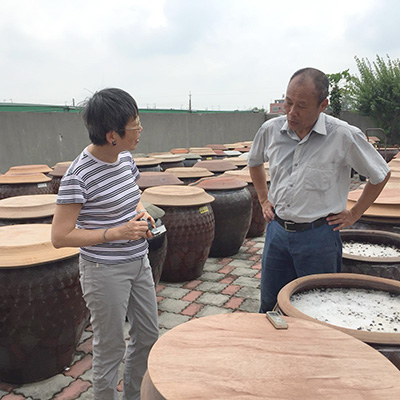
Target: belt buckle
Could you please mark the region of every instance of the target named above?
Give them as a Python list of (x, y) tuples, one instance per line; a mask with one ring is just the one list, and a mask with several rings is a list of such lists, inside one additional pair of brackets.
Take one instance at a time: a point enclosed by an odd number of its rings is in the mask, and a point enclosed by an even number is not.
[(296, 232), (296, 230), (292, 230), (287, 226), (290, 225), (295, 225), (295, 222), (288, 221), (284, 221), (284, 227), (285, 231), (292, 232)]

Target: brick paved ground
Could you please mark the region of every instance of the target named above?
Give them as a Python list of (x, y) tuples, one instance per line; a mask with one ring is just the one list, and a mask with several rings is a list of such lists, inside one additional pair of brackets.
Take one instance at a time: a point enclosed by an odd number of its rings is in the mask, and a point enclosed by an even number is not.
[[(156, 289), (158, 302), (160, 335), (172, 328), (193, 318), (197, 318), (220, 313), (247, 312), (258, 312), (259, 302), (260, 263), (265, 235), (263, 236), (246, 240), (238, 253), (230, 258), (208, 258), (204, 267), (204, 272), (198, 279), (187, 282), (174, 284), (161, 282)], [(20, 385), (14, 385), (0, 382), (0, 400), (93, 400), (93, 393), (91, 385), (92, 375), (91, 367), (92, 357), (92, 333), (89, 327), (83, 334), (70, 368), (62, 373), (46, 380), (30, 384)], [(352, 189), (359, 188), (360, 182), (356, 176), (352, 182)], [(122, 377), (123, 363), (119, 373)], [(122, 391), (121, 383), (118, 390)]]

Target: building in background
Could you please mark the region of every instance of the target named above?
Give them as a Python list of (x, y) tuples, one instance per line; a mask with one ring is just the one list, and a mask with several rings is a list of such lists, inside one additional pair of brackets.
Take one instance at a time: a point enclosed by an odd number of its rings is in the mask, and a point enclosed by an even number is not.
[(284, 114), (284, 106), (283, 108), (284, 99), (278, 99), (280, 100), (275, 100), (275, 102), (274, 103), (270, 103), (270, 108), (269, 112), (273, 114)]

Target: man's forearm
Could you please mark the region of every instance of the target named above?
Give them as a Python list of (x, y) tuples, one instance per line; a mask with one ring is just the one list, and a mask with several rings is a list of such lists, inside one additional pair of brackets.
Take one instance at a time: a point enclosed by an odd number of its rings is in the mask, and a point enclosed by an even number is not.
[(258, 198), (261, 204), (265, 203), (268, 199), (268, 188), (266, 180), (266, 175), (264, 167), (264, 165), (258, 165), (260, 166), (253, 167), (249, 167), (249, 169), (253, 184), (257, 192)]

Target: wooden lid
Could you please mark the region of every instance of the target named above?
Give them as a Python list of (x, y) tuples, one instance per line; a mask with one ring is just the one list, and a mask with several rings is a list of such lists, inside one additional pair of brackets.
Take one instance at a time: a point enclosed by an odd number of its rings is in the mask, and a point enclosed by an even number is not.
[(198, 161), (194, 166), (197, 167), (205, 168), (215, 173), (216, 172), (224, 172), (229, 170), (233, 170), (237, 169), (237, 166), (233, 164), (226, 160), (206, 160), (202, 161)]
[(168, 168), (165, 172), (173, 174), (179, 178), (200, 178), (212, 176), (214, 175), (214, 173), (205, 168), (193, 167), (175, 167), (173, 168)]
[(167, 152), (151, 152), (153, 153), (148, 153), (147, 156), (150, 157), (154, 157), (154, 155), (160, 155), (158, 156), (165, 155), (170, 155), (173, 153)]
[(53, 170), (48, 165), (42, 164), (33, 164), (31, 165), (22, 165), (10, 167), (9, 171), (5, 174), (22, 174), (29, 173), (27, 174), (36, 173), (47, 173)]
[(221, 176), (209, 178), (204, 178), (189, 185), (192, 186), (200, 187), (206, 190), (227, 190), (242, 189), (246, 187), (247, 183), (233, 176), (227, 176), (221, 175)]
[(70, 165), (71, 164), (63, 164), (59, 163), (58, 165), (57, 163), (52, 171), (47, 174), (54, 177), (60, 177), (64, 176)]
[(173, 154), (185, 154), (189, 152), (188, 149), (184, 148), (174, 148), (169, 151)]
[(52, 168), (54, 169), (59, 166), (60, 167), (66, 166), (69, 167), (72, 162), (73, 161), (63, 161), (56, 163)]
[(183, 161), (186, 159), (180, 155), (173, 154), (169, 153), (171, 154), (166, 154), (160, 155), (154, 154), (152, 157), (164, 163), (167, 162), (178, 162)]
[(40, 183), (47, 182), (51, 181), (51, 178), (47, 176), (42, 173), (33, 173), (31, 174), (9, 175), (4, 174), (0, 176), (0, 184), (17, 184), (36, 183)]
[(194, 153), (203, 156), (215, 156), (216, 154), (214, 150), (208, 147), (190, 147), (189, 149), (191, 153)]
[(10, 197), (0, 200), (0, 218), (7, 219), (21, 219), (45, 217), (54, 215), (56, 204), (57, 194), (38, 194), (36, 195), (27, 195)]
[[(239, 170), (227, 171), (223, 174), (225, 175), (234, 176), (248, 183), (252, 183), (252, 179), (250, 173), (248, 169), (243, 169)], [(266, 173), (266, 181), (268, 182), (270, 179), (268, 172), (269, 171), (265, 171)]]
[(242, 155), (243, 154), (239, 151), (235, 150), (225, 150), (224, 153), (229, 157), (238, 157)]
[(201, 160), (201, 155), (194, 153), (185, 153), (187, 154), (182, 154), (182, 158), (183, 157), (186, 159), (192, 160), (195, 159)]
[(291, 303), (290, 299), (293, 294), (310, 289), (321, 288), (331, 288), (335, 287), (346, 288), (356, 288), (381, 290), (400, 295), (400, 281), (372, 276), (359, 274), (347, 273), (336, 273), (334, 274), (319, 274), (306, 276), (298, 278), (290, 282), (281, 289), (277, 298), (278, 305), (284, 314), (297, 318), (305, 319), (311, 321), (337, 329), (367, 343), (400, 345), (400, 333), (382, 332), (376, 332), (351, 329), (329, 324), (318, 320), (300, 311)]
[(164, 172), (141, 172), (139, 178), (136, 182), (140, 189), (144, 190), (149, 187), (164, 185), (178, 185), (185, 184), (180, 179), (173, 174)]
[(296, 399), (303, 400), (340, 399), (346, 400), (358, 398), (390, 399), (400, 398), (400, 386), (399, 371), (384, 355), (362, 342), (335, 329), (302, 319), (283, 317), (288, 324), (288, 329), (275, 329), (262, 313), (229, 313), (196, 318), (175, 327), (160, 337), (151, 350), (148, 361), (148, 368), (142, 387), (142, 400), (176, 399), (195, 399), (199, 400), (220, 399), (228, 400), (235, 399)]
[(207, 204), (214, 201), (214, 197), (206, 193), (204, 189), (196, 187), (186, 186), (180, 186), (170, 185), (168, 186), (157, 186), (149, 188), (143, 191), (141, 199), (146, 202), (154, 204), (158, 206), (193, 206)]
[[(385, 187), (374, 202), (374, 205), (400, 205), (400, 189), (394, 188), (387, 188)], [(363, 190), (353, 190), (355, 191), (350, 191), (348, 196), (348, 200), (356, 202), (362, 194)]]
[(0, 268), (9, 267), (26, 267), (63, 259), (71, 257), (79, 253), (79, 248), (64, 248), (58, 249), (54, 248), (51, 242), (51, 224), (19, 224), (0, 227)]
[(204, 147), (208, 147), (214, 150), (228, 150), (228, 149), (225, 145), (221, 144), (208, 144)]
[(161, 161), (153, 157), (137, 157), (139, 158), (134, 158), (134, 161), (137, 166), (144, 166), (155, 165), (159, 165)]
[[(370, 216), (383, 217), (396, 218), (400, 218), (400, 206), (398, 205), (386, 204), (372, 204), (364, 213), (363, 215)], [(347, 201), (346, 209), (349, 210), (354, 206), (355, 202), (356, 201), (352, 201), (348, 200)]]
[(229, 157), (229, 160), (227, 160), (237, 166), (247, 166), (247, 159), (243, 157)]

